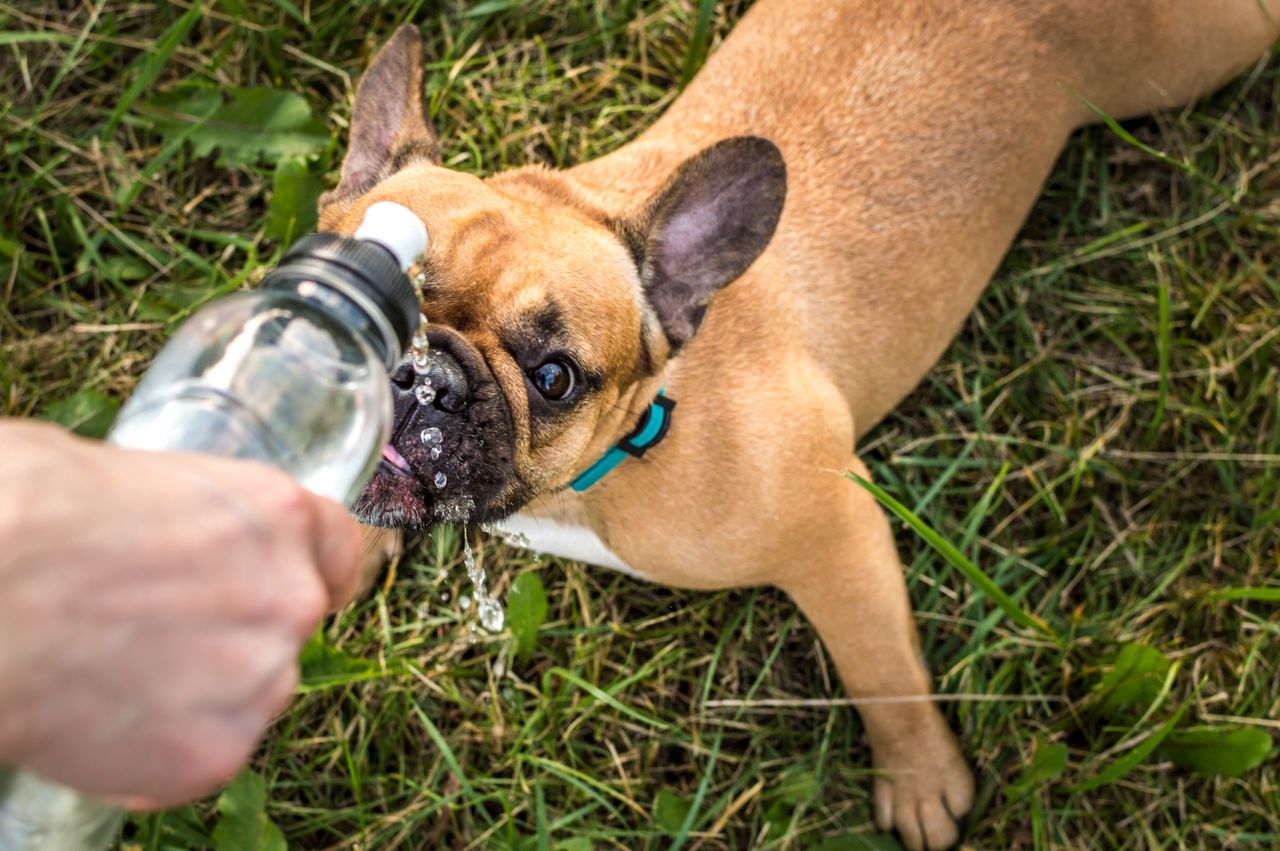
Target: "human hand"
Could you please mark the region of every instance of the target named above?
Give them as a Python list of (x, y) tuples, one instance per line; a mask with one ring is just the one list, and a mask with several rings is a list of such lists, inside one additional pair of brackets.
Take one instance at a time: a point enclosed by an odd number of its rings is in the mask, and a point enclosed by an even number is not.
[(21, 766), (49, 779), (140, 809), (173, 806), (208, 793), (229, 779), (246, 761), (264, 730), (297, 687), (299, 649), (327, 611), (349, 600), (358, 582), (359, 531), (344, 507), (306, 491), (279, 470), (252, 463), (203, 456), (126, 450), (75, 438), (52, 426), (0, 419), (0, 763)]

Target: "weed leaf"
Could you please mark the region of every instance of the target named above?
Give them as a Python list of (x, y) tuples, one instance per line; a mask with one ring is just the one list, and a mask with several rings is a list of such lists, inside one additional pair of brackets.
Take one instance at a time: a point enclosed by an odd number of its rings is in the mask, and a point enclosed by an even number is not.
[(1150, 705), (1160, 690), (1171, 664), (1167, 656), (1154, 648), (1138, 643), (1129, 643), (1122, 647), (1112, 668), (1104, 674), (1093, 689), (1099, 701), (1098, 708), (1103, 714), (1113, 717), (1131, 708), (1144, 708)]
[(301, 680), (300, 691), (304, 692), (320, 690), (342, 685), (375, 679), (383, 675), (376, 662), (351, 656), (325, 643), (319, 635), (315, 635), (305, 645), (301, 654)]
[(246, 768), (228, 786), (218, 798), (217, 805), (221, 818), (213, 833), (214, 851), (287, 851), (287, 846), (280, 829), (266, 817), (266, 785), (262, 776)]
[(44, 410), (42, 418), (55, 422), (82, 436), (96, 439), (104, 437), (112, 424), (120, 405), (120, 401), (106, 396), (97, 390), (81, 390), (70, 396), (48, 405)]
[(529, 571), (521, 574), (512, 583), (507, 602), (507, 611), (510, 628), (515, 639), (517, 659), (526, 659), (531, 656), (536, 646), (538, 629), (544, 622), (548, 609), (545, 591), (542, 583), (536, 572)]
[(1205, 776), (1237, 776), (1261, 764), (1271, 752), (1272, 742), (1270, 735), (1262, 729), (1242, 727), (1195, 727), (1173, 732), (1159, 747), (1160, 754), (1186, 769)]
[(231, 101), (224, 102), (221, 93), (205, 89), (185, 90), (162, 96), (139, 106), (139, 110), (163, 136), (172, 137), (187, 132), (196, 156), (205, 156), (216, 150), (220, 151), (220, 164), (228, 166), (253, 165), (260, 157), (274, 163), (286, 157), (300, 157), (312, 153), (328, 142), (328, 134), (323, 123), (313, 117), (305, 99), (296, 93), (263, 87), (231, 89)]
[(287, 246), (301, 235), (313, 231), (317, 222), (317, 200), (322, 188), (320, 178), (312, 172), (306, 159), (301, 157), (285, 157), (277, 163), (274, 174), (273, 189), (265, 229), (265, 235)]
[(1050, 744), (1043, 740), (1038, 740), (1030, 763), (1024, 767), (1018, 778), (1006, 787), (1006, 795), (1011, 800), (1019, 800), (1038, 787), (1061, 776), (1065, 770), (1067, 762), (1067, 746), (1060, 742)]
[(665, 788), (658, 791), (653, 807), (653, 817), (655, 824), (667, 834), (674, 836), (680, 832), (692, 808), (692, 801)]

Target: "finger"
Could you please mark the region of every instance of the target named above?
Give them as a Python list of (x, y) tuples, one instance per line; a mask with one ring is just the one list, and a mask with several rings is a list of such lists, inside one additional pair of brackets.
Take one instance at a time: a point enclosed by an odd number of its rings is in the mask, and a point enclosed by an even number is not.
[(314, 497), (315, 527), (314, 551), (317, 568), (329, 593), (330, 607), (335, 610), (347, 604), (355, 595), (359, 584), (362, 547), (360, 528), (343, 505), (321, 497)]

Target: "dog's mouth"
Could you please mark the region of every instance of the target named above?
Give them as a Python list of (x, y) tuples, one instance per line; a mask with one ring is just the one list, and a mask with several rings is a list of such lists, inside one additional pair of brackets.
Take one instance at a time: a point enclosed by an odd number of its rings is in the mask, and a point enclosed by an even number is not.
[(416, 371), (408, 359), (392, 374), (393, 418), (392, 437), (370, 482), (353, 509), (362, 522), (385, 527), (423, 528), (434, 522), (460, 523), (492, 521), (510, 513), (529, 498), (514, 470), (514, 429), (508, 401), (484, 359), (462, 336), (445, 329), (432, 329), (429, 335), (433, 364), (425, 374)]
[(413, 478), (413, 472), (408, 462), (400, 452), (392, 445), (389, 444), (382, 449), (382, 463), (380, 466), (388, 468), (393, 473)]

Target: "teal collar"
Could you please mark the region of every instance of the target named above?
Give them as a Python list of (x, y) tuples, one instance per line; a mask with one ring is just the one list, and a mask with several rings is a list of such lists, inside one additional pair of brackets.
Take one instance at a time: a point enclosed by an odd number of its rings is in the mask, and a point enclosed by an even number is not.
[(671, 423), (671, 413), (676, 403), (665, 395), (665, 388), (660, 390), (632, 432), (612, 447), (599, 459), (576, 478), (569, 486), (576, 492), (584, 491), (596, 483), (629, 456), (639, 458), (666, 436)]

